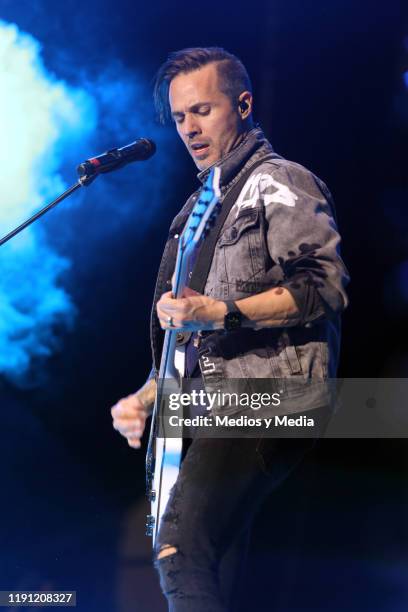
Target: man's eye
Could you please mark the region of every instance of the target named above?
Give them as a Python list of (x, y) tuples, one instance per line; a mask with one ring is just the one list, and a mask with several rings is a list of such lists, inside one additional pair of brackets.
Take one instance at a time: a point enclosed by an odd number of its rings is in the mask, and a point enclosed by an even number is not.
[(183, 116), (173, 116), (173, 120), (177, 123), (183, 123), (181, 122), (185, 119), (184, 118)]
[(198, 114), (203, 115), (208, 115), (210, 112), (210, 107), (203, 107), (198, 110)]

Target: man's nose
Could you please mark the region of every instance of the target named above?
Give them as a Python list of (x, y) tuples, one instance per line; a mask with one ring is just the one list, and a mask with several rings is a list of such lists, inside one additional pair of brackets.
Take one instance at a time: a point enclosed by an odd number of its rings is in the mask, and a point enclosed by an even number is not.
[(186, 115), (183, 127), (183, 131), (186, 138), (191, 139), (195, 136), (200, 133), (200, 128), (196, 118), (190, 115)]

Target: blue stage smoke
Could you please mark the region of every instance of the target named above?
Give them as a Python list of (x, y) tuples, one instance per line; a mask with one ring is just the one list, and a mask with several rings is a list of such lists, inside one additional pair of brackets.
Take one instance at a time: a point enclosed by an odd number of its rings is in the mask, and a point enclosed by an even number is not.
[[(0, 235), (5, 234), (76, 180), (74, 166), (85, 158), (114, 146), (122, 146), (140, 136), (149, 136), (164, 143), (168, 133), (157, 128), (144, 111), (140, 100), (147, 99), (151, 108), (150, 93), (138, 75), (131, 74), (120, 64), (109, 65), (101, 76), (91, 78), (83, 72), (74, 87), (47, 71), (41, 56), (41, 45), (30, 35), (19, 30), (17, 26), (0, 21), (0, 120), (3, 145), (0, 150), (0, 176), (2, 188), (0, 215)], [(84, 189), (46, 217), (0, 248), (0, 373), (19, 386), (40, 383), (39, 372), (47, 370), (38, 367), (60, 344), (66, 329), (74, 324), (76, 308), (63, 282), (80, 240), (86, 243), (88, 260), (98, 260), (92, 252), (99, 242), (129, 224), (129, 216), (138, 213), (137, 226), (140, 230), (160, 203), (162, 183), (158, 178), (165, 175), (164, 160), (157, 155), (139, 191), (135, 195), (135, 177), (125, 169), (120, 184), (114, 176), (101, 178), (88, 189)], [(76, 215), (74, 221), (88, 227), (79, 238), (67, 225), (67, 214)], [(86, 225), (89, 218), (94, 221), (97, 214), (102, 222)], [(86, 199), (86, 207), (77, 208)]]

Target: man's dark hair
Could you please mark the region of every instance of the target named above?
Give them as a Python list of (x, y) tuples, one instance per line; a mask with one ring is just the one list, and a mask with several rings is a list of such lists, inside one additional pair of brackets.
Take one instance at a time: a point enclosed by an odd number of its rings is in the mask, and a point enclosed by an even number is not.
[(237, 57), (220, 47), (196, 47), (183, 49), (170, 54), (167, 60), (159, 69), (157, 73), (154, 88), (154, 103), (160, 123), (164, 124), (171, 118), (170, 107), (168, 98), (170, 82), (180, 73), (189, 73), (211, 63), (217, 63), (217, 67), (220, 90), (229, 97), (233, 106), (237, 104), (239, 95), (244, 91), (252, 91), (252, 85), (245, 67)]

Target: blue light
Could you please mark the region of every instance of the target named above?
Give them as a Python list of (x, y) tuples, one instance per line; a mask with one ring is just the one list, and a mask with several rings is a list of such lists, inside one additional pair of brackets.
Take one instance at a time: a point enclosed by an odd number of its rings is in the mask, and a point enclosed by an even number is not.
[[(83, 91), (73, 89), (47, 72), (41, 60), (41, 46), (30, 35), (20, 32), (16, 26), (0, 21), (0, 88), (2, 92), (0, 99), (0, 116), (2, 139), (7, 145), (0, 148), (0, 179), (2, 187), (2, 198), (0, 210), (0, 231), (3, 235), (32, 213), (47, 199), (57, 195), (65, 186), (57, 170), (59, 163), (58, 147), (67, 135), (70, 139), (82, 137), (95, 123), (96, 116), (91, 101)], [(33, 359), (49, 355), (58, 343), (54, 330), (55, 325), (67, 326), (72, 322), (75, 310), (70, 297), (60, 283), (60, 274), (70, 266), (69, 261), (49, 248), (44, 231), (39, 226), (28, 229), (0, 249), (0, 372), (21, 385)]]
[[(130, 72), (119, 63), (108, 63), (104, 72), (90, 77), (83, 65), (78, 71), (79, 86), (73, 87), (47, 70), (42, 59), (40, 43), (15, 25), (0, 20), (0, 128), (4, 145), (0, 149), (0, 178), (2, 189), (0, 212), (0, 236), (4, 235), (61, 192), (76, 180), (75, 166), (84, 159), (114, 146), (123, 146), (141, 136), (147, 136), (164, 145), (169, 133), (155, 125), (144, 109), (151, 108), (151, 92), (139, 75)], [(135, 175), (122, 169), (119, 181), (114, 174), (99, 179), (89, 188), (83, 190), (8, 243), (0, 248), (0, 373), (17, 385), (38, 384), (38, 372), (44, 372), (43, 361), (60, 346), (64, 331), (75, 323), (76, 307), (64, 284), (64, 273), (69, 270), (78, 245), (85, 246), (80, 267), (97, 265), (101, 240), (117, 235), (130, 226), (142, 232), (163, 200), (163, 182), (168, 176), (167, 162), (157, 154), (136, 189)], [(79, 237), (60, 216), (71, 209), (86, 229)]]

